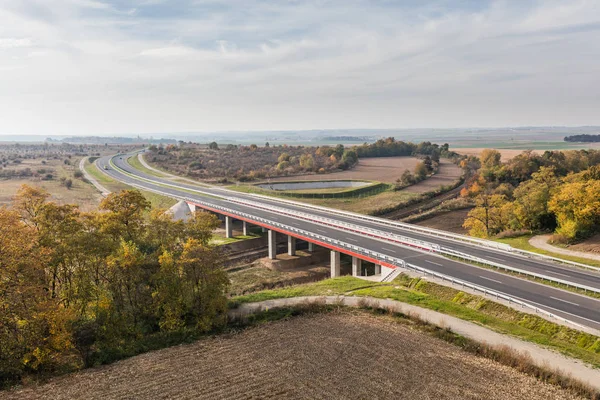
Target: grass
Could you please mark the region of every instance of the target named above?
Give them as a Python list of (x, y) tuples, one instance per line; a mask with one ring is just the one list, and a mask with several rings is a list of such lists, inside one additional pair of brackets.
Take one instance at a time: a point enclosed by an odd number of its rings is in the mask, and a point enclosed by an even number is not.
[(511, 245), (513, 247), (524, 250), (540, 254), (554, 257), (570, 261), (576, 262), (593, 266), (600, 267), (600, 261), (584, 258), (571, 256), (558, 253), (555, 253), (540, 249), (529, 244), (529, 240), (533, 235), (518, 236), (520, 237), (511, 238), (493, 239), (499, 242)]
[(243, 303), (301, 296), (340, 295), (371, 296), (369, 297), (391, 299), (433, 310), (484, 326), (500, 333), (512, 335), (521, 339), (554, 349), (562, 353), (586, 362), (596, 367), (600, 367), (600, 338), (555, 323), (534, 315), (521, 312), (479, 296), (471, 295), (461, 291), (417, 278), (413, 279), (406, 276), (402, 276), (391, 283), (368, 282), (357, 278), (347, 277), (326, 280), (315, 283), (280, 289), (268, 290), (237, 297), (231, 299), (231, 307)]
[[(294, 198), (294, 200), (310, 204), (327, 207), (369, 215), (374, 215), (381, 209), (391, 207), (397, 207), (399, 204), (406, 203), (422, 196), (419, 194), (402, 191), (386, 191), (375, 195), (361, 197), (347, 198)], [(279, 197), (273, 191), (252, 189), (244, 184), (239, 186), (230, 186), (229, 189), (249, 193), (257, 193), (267, 195), (273, 197)]]
[(250, 234), (252, 235), (239, 235), (231, 238), (227, 238), (222, 236), (213, 236), (210, 242), (211, 245), (223, 245), (233, 243), (244, 240), (258, 238), (256, 237), (260, 237), (260, 235), (256, 235)]
[(167, 178), (168, 176), (164, 174), (148, 168), (143, 165), (140, 161), (137, 154), (133, 156), (132, 156), (127, 159), (128, 164), (129, 164), (136, 169), (149, 175), (150, 175), (161, 178)]
[[(84, 165), (84, 169), (97, 180), (100, 184), (104, 186), (112, 192), (121, 192), (119, 191), (130, 189), (131, 187), (123, 183), (114, 180), (102, 172), (93, 164), (86, 162)], [(151, 207), (155, 209), (160, 209), (169, 208), (178, 202), (177, 200), (148, 191), (140, 190), (146, 199), (151, 203)]]

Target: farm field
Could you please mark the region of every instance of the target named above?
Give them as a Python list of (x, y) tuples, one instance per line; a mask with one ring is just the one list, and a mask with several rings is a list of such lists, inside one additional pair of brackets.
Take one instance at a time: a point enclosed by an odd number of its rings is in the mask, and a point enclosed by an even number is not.
[(55, 399), (186, 398), (210, 399), (219, 398), (321, 398), (336, 399), (359, 398), (436, 399), (576, 399), (571, 394), (492, 361), (463, 352), (457, 347), (411, 328), (410, 323), (387, 317), (375, 316), (359, 311), (341, 311), (332, 313), (303, 316), (251, 328), (236, 334), (223, 335), (134, 357), (111, 365), (57, 378), (38, 386), (2, 393), (5, 399), (43, 399), (50, 395)]
[[(60, 204), (66, 204), (71, 203), (78, 204), (82, 210), (87, 211), (94, 209), (101, 199), (101, 195), (92, 185), (74, 177), (74, 173), (78, 170), (79, 161), (81, 157), (73, 157), (69, 158), (69, 164), (64, 164), (63, 159), (48, 159), (41, 157), (40, 158), (26, 159), (15, 167), (11, 166), (7, 168), (18, 170), (27, 169), (34, 171), (49, 171), (33, 176), (24, 178), (12, 179), (4, 179), (0, 180), (0, 204), (9, 204), (12, 200), (14, 196), (22, 185), (27, 185), (44, 189), (51, 195), (53, 200)], [(67, 179), (71, 179), (72, 186), (68, 189), (60, 179), (62, 178)], [(46, 174), (52, 174), (51, 180), (45, 177)]]
[(389, 183), (394, 183), (402, 174), (407, 169), (413, 172), (416, 165), (420, 160), (413, 157), (375, 157), (373, 158), (364, 158), (360, 159), (357, 165), (349, 170), (324, 174), (310, 174), (290, 176), (284, 176), (270, 179), (271, 182), (284, 181), (338, 180), (370, 180)]
[(441, 158), (438, 172), (434, 175), (425, 180), (410, 186), (409, 186), (402, 190), (409, 193), (417, 193), (419, 194), (428, 192), (436, 189), (442, 186), (449, 186), (455, 183), (459, 179), (463, 172), (461, 168), (449, 161)]
[(460, 234), (467, 234), (469, 231), (462, 227), (465, 220), (470, 209), (463, 209), (459, 210), (451, 211), (445, 213), (436, 215), (424, 220), (414, 223), (418, 225), (430, 228), (442, 230)]

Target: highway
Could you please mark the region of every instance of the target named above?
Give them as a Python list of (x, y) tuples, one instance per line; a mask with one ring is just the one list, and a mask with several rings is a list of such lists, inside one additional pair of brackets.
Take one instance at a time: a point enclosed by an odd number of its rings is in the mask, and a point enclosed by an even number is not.
[[(358, 220), (351, 216), (344, 216), (304, 207), (299, 204), (282, 203), (276, 199), (263, 199), (241, 193), (228, 191), (218, 188), (207, 188), (175, 182), (138, 171), (126, 162), (129, 155), (102, 157), (96, 161), (99, 168), (114, 179), (137, 187), (159, 192), (179, 198), (183, 197), (231, 209), (234, 213), (245, 213), (251, 215), (250, 222), (254, 218), (263, 218), (318, 235), (326, 236), (348, 244), (362, 247), (392, 257), (399, 258), (423, 268), (490, 289), (534, 305), (571, 321), (596, 329), (600, 329), (600, 301), (588, 296), (581, 295), (483, 268), (463, 263), (380, 239), (367, 236), (363, 234), (343, 230), (279, 212), (270, 208), (279, 207), (334, 219), (422, 240), (496, 262), (513, 266), (526, 270), (572, 282), (582, 284), (600, 289), (600, 274), (592, 271), (587, 271), (546, 261), (534, 260), (502, 251), (475, 246), (445, 238), (436, 237), (372, 221)], [(261, 207), (228, 201), (222, 197), (235, 197), (254, 203), (261, 203)], [(274, 229), (283, 232), (288, 232), (281, 229)]]

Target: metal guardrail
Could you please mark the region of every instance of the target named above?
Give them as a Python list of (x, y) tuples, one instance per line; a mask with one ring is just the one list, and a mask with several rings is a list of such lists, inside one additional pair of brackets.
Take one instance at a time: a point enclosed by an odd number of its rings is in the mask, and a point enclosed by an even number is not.
[(407, 267), (412, 270), (419, 272), (426, 276), (429, 275), (440, 279), (443, 281), (448, 281), (455, 284), (472, 289), (472, 290), (481, 292), (485, 296), (489, 295), (497, 299), (501, 299), (518, 305), (524, 308), (528, 308), (535, 311), (536, 313), (540, 313), (552, 318), (565, 322), (583, 329), (585, 329), (585, 326), (545, 310), (533, 305), (500, 292), (494, 291), (484, 287), (464, 281), (442, 274), (414, 265), (407, 263)]
[(596, 293), (600, 293), (600, 289), (554, 277), (533, 272), (495, 262), (465, 253), (461, 252), (432, 243), (396, 234), (365, 227), (325, 217), (316, 216), (303, 212), (275, 206), (267, 207), (259, 203), (256, 203), (242, 199), (230, 197), (227, 200), (238, 203), (281, 213), (285, 215), (294, 216), (352, 232), (365, 234), (369, 236), (376, 237), (389, 241), (400, 244), (427, 250), (432, 252), (486, 265), (499, 269), (514, 273), (565, 285), (568, 287), (574, 287), (586, 291), (590, 291)]
[[(534, 311), (581, 328), (585, 329), (585, 326), (564, 318), (533, 305), (527, 303), (503, 293), (491, 290), (485, 287), (457, 279), (447, 275), (439, 273), (408, 263), (403, 260), (393, 257), (382, 255), (386, 263), (390, 263), (396, 267), (389, 275), (382, 279), (390, 278), (399, 268), (416, 271), (426, 276), (429, 275), (473, 290), (481, 292), (484, 296), (489, 295), (530, 309)], [(130, 185), (145, 190), (197, 204), (203, 204), (208, 207), (220, 209), (235, 214), (241, 215), (252, 220), (257, 220), (275, 226), (279, 226), (289, 231), (295, 232), (299, 234), (304, 234), (313, 238), (347, 248), (355, 252), (363, 254), (370, 257), (376, 257), (379, 253), (370, 251), (366, 249), (320, 235), (316, 234), (260, 217), (256, 217), (246, 213), (242, 213), (214, 204), (189, 198), (190, 197), (180, 196), (149, 188), (137, 184), (127, 183)]]
[[(529, 258), (535, 258), (579, 267), (596, 271), (600, 271), (600, 268), (589, 265), (560, 258), (541, 254), (515, 248), (507, 244), (452, 233), (410, 224), (378, 218), (346, 211), (339, 210), (278, 198), (278, 201), (309, 209), (313, 209), (329, 213), (377, 223), (383, 225), (391, 226), (436, 237), (441, 237), (452, 240), (468, 243), (487, 248), (508, 252), (514, 255), (520, 255)], [(274, 201), (272, 197), (253, 193), (245, 193), (253, 197)], [(233, 193), (240, 193), (228, 189), (220, 188), (221, 190)]]
[[(395, 242), (458, 258), (468, 261), (479, 263), (507, 271), (532, 277), (536, 279), (544, 280), (595, 293), (600, 293), (600, 289), (585, 285), (580, 284), (562, 279), (536, 273), (494, 262), (487, 260), (451, 249), (447, 248), (441, 248), (439, 245), (404, 236), (391, 233), (370, 228), (363, 227), (326, 217), (318, 217), (310, 214), (275, 206), (271, 206), (267, 207), (261, 204), (254, 203), (250, 201), (233, 197), (223, 199), (230, 201), (265, 209), (272, 211), (277, 210), (282, 213), (286, 213), (289, 215), (297, 215), (303, 218), (337, 227), (345, 228), (352, 231), (369, 234), (375, 236), (388, 240), (392, 239)], [(199, 201), (159, 191), (151, 190), (165, 195), (188, 200), (192, 202), (199, 202)], [(116, 167), (111, 158), (110, 163), (112, 167), (121, 171), (121, 168)], [(147, 188), (137, 185), (132, 185), (147, 191)], [(125, 171), (122, 172), (135, 178), (135, 176)], [(147, 179), (139, 178), (145, 181)], [(256, 217), (249, 217), (256, 219)]]

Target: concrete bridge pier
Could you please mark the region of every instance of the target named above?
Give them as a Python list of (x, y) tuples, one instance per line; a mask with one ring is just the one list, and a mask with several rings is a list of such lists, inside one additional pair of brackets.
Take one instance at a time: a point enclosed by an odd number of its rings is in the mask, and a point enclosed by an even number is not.
[(308, 242), (308, 252), (313, 252), (315, 251), (315, 247), (316, 245), (314, 243), (310, 242)]
[(288, 255), (291, 256), (295, 256), (296, 254), (296, 238), (292, 236), (288, 235)]
[(244, 236), (248, 236), (248, 223), (245, 221), (243, 221), (243, 234)]
[(374, 274), (377, 275), (381, 275), (381, 265), (377, 264), (375, 264), (375, 270)]
[(268, 230), (268, 253), (269, 259), (273, 259), (272, 260), (276, 259), (277, 251), (276, 235), (276, 231), (270, 230)]
[(233, 228), (233, 226), (232, 228), (233, 221), (232, 217), (228, 216), (225, 216), (225, 224), (226, 238), (232, 238), (233, 236), (232, 232)]
[(353, 256), (352, 259), (352, 276), (356, 277), (361, 276), (362, 263), (362, 259)]
[(331, 278), (335, 278), (340, 276), (340, 252), (332, 250), (330, 254), (331, 270)]
[(267, 232), (267, 228), (263, 227), (261, 227), (261, 229), (263, 233)]

